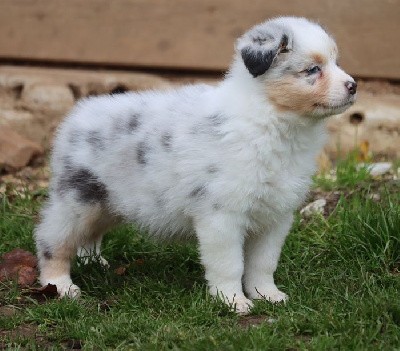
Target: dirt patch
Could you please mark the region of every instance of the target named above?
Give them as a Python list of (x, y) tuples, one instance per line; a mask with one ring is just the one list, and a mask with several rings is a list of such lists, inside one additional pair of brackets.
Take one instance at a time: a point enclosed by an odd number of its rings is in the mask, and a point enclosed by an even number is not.
[(8, 306), (0, 306), (0, 317), (10, 317), (14, 316), (18, 314), (19, 310), (16, 306), (10, 305), (6, 305)]
[(275, 322), (275, 320), (267, 316), (263, 315), (259, 316), (241, 316), (238, 322), (238, 325), (243, 329), (247, 329), (251, 327), (255, 327), (264, 324), (271, 324)]
[(42, 334), (38, 332), (38, 328), (37, 325), (31, 324), (22, 324), (10, 330), (0, 330), (0, 350), (10, 350), (10, 344), (13, 344), (15, 346), (25, 341), (30, 341), (35, 340), (36, 344), (42, 346), (44, 349), (50, 345)]
[(68, 340), (63, 343), (66, 349), (71, 350), (78, 350), (82, 349), (84, 344), (83, 341), (74, 339), (69, 339), (71, 340)]

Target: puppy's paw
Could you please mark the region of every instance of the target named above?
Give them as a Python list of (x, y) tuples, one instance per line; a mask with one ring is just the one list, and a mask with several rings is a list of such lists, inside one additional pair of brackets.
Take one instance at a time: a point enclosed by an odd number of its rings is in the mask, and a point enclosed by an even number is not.
[(288, 295), (281, 291), (277, 289), (276, 291), (272, 292), (270, 292), (264, 296), (264, 298), (273, 303), (281, 303), (281, 302), (285, 303), (289, 299)]
[(110, 264), (108, 262), (104, 257), (100, 256), (99, 255), (98, 260), (99, 262), (102, 267), (108, 269), (110, 268)]
[(228, 305), (231, 310), (237, 313), (237, 314), (244, 315), (248, 314), (253, 306), (253, 305), (252, 301), (244, 296), (239, 296), (235, 295), (231, 297), (225, 296), (224, 296), (220, 293), (219, 292), (218, 297), (222, 299), (222, 301)]
[(235, 312), (240, 315), (247, 315), (250, 311), (253, 306), (253, 304), (251, 300), (244, 297), (239, 297), (241, 298), (234, 298), (232, 302), (232, 303), (229, 304), (231, 309)]
[(80, 289), (77, 285), (73, 284), (68, 284), (66, 285), (56, 285), (57, 287), (57, 292), (59, 293), (60, 297), (61, 298), (65, 297), (73, 299), (79, 298), (81, 294), (81, 290)]
[(285, 302), (289, 299), (288, 295), (281, 291), (275, 287), (270, 287), (272, 288), (262, 289), (255, 289), (253, 290), (248, 294), (251, 299), (264, 299), (271, 302), (272, 303), (278, 303)]
[(43, 286), (45, 286), (49, 284), (54, 285), (55, 285), (60, 298), (66, 297), (72, 299), (79, 298), (81, 294), (81, 290), (80, 289), (77, 285), (73, 284), (70, 278), (65, 276), (62, 277), (49, 279), (45, 279), (41, 278), (41, 282)]

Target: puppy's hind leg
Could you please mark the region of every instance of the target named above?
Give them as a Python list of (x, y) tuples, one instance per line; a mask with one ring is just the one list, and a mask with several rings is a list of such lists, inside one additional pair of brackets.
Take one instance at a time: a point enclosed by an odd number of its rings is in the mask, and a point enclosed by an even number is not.
[(101, 204), (81, 204), (75, 201), (70, 197), (61, 199), (56, 197), (51, 199), (48, 205), (44, 210), (42, 214), (42, 220), (36, 229), (35, 234), (40, 273), (40, 281), (42, 285), (53, 284), (57, 286), (57, 290), (60, 296), (77, 297), (80, 295), (80, 290), (77, 286), (73, 284), (70, 275), (70, 268), (71, 262), (75, 255), (78, 247), (85, 244), (92, 234), (92, 229), (102, 216)]
[(105, 212), (104, 215), (98, 222), (94, 223), (92, 230), (92, 235), (88, 238), (86, 243), (78, 248), (77, 255), (80, 259), (80, 263), (87, 264), (91, 262), (97, 262), (105, 268), (109, 268), (109, 264), (107, 260), (101, 255), (101, 245), (104, 234), (119, 221), (114, 217), (116, 216), (108, 215), (107, 216)]

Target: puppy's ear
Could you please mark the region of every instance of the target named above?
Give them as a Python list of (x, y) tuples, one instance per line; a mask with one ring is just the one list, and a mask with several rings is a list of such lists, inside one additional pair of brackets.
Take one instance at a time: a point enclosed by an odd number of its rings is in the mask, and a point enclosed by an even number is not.
[(260, 35), (256, 36), (250, 36), (250, 38), (246, 38), (247, 45), (244, 46), (239, 44), (242, 48), (238, 47), (239, 50), (244, 63), (249, 72), (255, 77), (264, 74), (269, 68), (279, 53), (283, 53), (288, 51), (288, 37), (286, 34), (282, 34), (279, 39), (266, 33), (264, 36)]

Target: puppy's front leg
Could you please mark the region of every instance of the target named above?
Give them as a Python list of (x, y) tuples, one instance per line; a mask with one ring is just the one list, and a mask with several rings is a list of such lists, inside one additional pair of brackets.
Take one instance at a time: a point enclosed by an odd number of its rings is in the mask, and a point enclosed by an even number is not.
[(199, 242), (201, 260), (205, 268), (205, 276), (208, 282), (211, 294), (221, 298), (240, 314), (247, 314), (252, 306), (252, 302), (246, 298), (242, 290), (243, 258), (244, 227), (239, 218), (230, 214), (218, 214), (211, 217), (199, 218), (195, 221), (195, 227)]
[(279, 290), (275, 285), (273, 275), (277, 267), (282, 247), (289, 231), (294, 217), (290, 215), (281, 220), (280, 222), (273, 226), (265, 233), (253, 234), (246, 239), (245, 248), (245, 266), (244, 283), (246, 292), (249, 297), (253, 299), (266, 299), (272, 302), (279, 302), (287, 300), (287, 295)]

